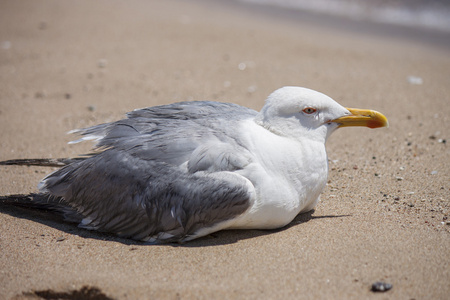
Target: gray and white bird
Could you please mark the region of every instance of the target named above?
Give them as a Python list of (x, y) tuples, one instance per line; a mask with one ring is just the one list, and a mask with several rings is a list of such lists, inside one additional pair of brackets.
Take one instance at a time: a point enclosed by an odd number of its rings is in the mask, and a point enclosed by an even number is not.
[(79, 141), (97, 139), (97, 153), (75, 161), (47, 176), (39, 185), (40, 195), (58, 207), (68, 220), (79, 222), (79, 227), (113, 233), (123, 237), (150, 242), (185, 242), (224, 229), (275, 229), (289, 224), (298, 214), (313, 210), (327, 181), (328, 167), (325, 143), (330, 134), (338, 128), (348, 126), (384, 127), (388, 125), (386, 117), (376, 111), (345, 108), (324, 94), (302, 87), (282, 87), (271, 94), (260, 112), (234, 104), (204, 101), (178, 103), (136, 110), (128, 113), (126, 119), (77, 130), (83, 136)]

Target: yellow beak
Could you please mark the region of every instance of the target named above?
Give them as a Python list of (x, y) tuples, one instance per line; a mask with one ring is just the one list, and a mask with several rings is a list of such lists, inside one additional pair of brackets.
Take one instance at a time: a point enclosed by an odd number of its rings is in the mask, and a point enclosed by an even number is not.
[(339, 124), (339, 127), (358, 126), (362, 126), (372, 128), (387, 127), (389, 126), (387, 118), (382, 114), (376, 111), (364, 109), (347, 108), (351, 113), (353, 115), (350, 115), (338, 118), (331, 121)]

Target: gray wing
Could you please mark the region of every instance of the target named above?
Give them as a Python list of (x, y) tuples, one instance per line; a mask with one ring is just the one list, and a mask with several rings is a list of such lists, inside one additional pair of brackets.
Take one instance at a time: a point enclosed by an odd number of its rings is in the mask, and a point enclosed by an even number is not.
[(167, 241), (182, 240), (196, 233), (199, 229), (211, 226), (239, 215), (248, 210), (250, 194), (245, 179), (216, 176), (212, 172), (235, 170), (241, 168), (250, 162), (246, 150), (234, 136), (232, 123), (245, 118), (253, 117), (257, 112), (232, 104), (209, 102), (186, 102), (176, 104), (139, 110), (129, 113), (128, 118), (117, 122), (95, 126), (79, 131), (86, 136), (99, 138), (98, 146), (105, 150), (83, 160), (73, 163), (49, 175), (41, 184), (41, 191), (64, 199), (64, 203), (73, 208), (76, 216), (83, 215), (80, 227), (115, 233), (121, 236), (139, 240), (154, 239)]
[(127, 114), (128, 118), (116, 122), (104, 124), (76, 131), (85, 136), (75, 142), (94, 139), (98, 140), (97, 147), (101, 149), (112, 148), (125, 151), (146, 160), (157, 160), (176, 165), (180, 165), (188, 161), (193, 151), (202, 145), (220, 143), (227, 145), (244, 154), (246, 152), (239, 140), (235, 136), (235, 129), (234, 125), (237, 121), (254, 117), (258, 112), (235, 104), (204, 101), (184, 102), (136, 110)]
[(178, 241), (196, 233), (200, 229), (228, 220), (245, 212), (249, 206), (249, 193), (245, 181), (219, 179), (204, 172), (192, 174), (180, 172), (179, 168), (162, 162), (143, 160), (128, 154), (113, 149), (109, 149), (97, 155), (67, 166), (50, 175), (43, 183), (43, 191), (57, 197), (62, 197), (65, 203), (75, 210), (74, 214), (84, 216), (79, 227), (107, 232), (115, 233), (120, 236), (140, 240), (154, 239), (168, 241)]

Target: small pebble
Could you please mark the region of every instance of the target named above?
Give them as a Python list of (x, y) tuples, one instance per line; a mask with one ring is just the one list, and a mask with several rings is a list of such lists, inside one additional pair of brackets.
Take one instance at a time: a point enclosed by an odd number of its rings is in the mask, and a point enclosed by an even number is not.
[(249, 93), (254, 93), (257, 89), (257, 87), (255, 86), (249, 86), (247, 90)]
[(62, 236), (60, 237), (59, 237), (55, 240), (58, 242), (64, 241), (65, 239), (66, 238)]
[(407, 78), (408, 82), (412, 85), (422, 85), (423, 83), (423, 79), (421, 77), (415, 76), (408, 76)]
[(246, 69), (247, 67), (248, 66), (244, 63), (242, 62), (238, 64), (238, 69), (242, 71)]
[(10, 41), (2, 41), (1, 44), (1, 48), (6, 50), (11, 48), (11, 44), (12, 45)]
[(439, 172), (437, 171), (433, 171), (429, 174), (434, 175), (435, 175)]
[(396, 177), (396, 178), (397, 181), (401, 181), (405, 178), (401, 177)]
[(104, 68), (106, 67), (108, 62), (107, 61), (106, 59), (101, 59), (98, 61), (98, 65), (100, 68)]
[(392, 284), (387, 283), (383, 282), (376, 282), (372, 284), (371, 291), (376, 292), (385, 292), (391, 289), (392, 288)]

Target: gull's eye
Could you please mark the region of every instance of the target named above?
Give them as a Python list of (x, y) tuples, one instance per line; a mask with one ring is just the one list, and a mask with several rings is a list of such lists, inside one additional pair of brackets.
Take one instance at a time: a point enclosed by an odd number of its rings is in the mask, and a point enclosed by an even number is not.
[(316, 110), (316, 109), (312, 107), (306, 107), (308, 108), (304, 108), (302, 111), (307, 114), (311, 114), (317, 111)]

